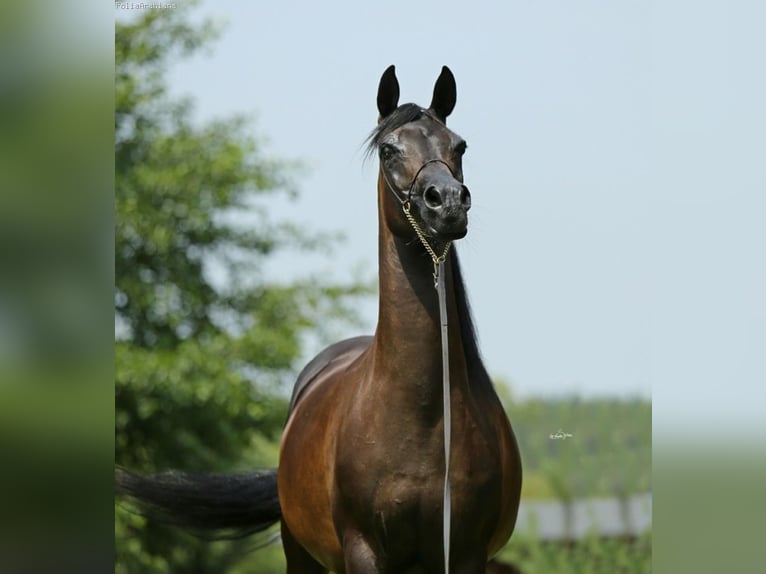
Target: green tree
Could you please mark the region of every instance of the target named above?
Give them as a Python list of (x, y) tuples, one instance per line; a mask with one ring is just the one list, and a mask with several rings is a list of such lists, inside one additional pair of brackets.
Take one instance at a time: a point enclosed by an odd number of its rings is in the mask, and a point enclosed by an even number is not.
[[(116, 22), (115, 162), (116, 176), (115, 314), (116, 326), (116, 463), (140, 471), (179, 468), (194, 471), (218, 471), (276, 464), (276, 444), (287, 410), (283, 382), (295, 373), (303, 338), (339, 322), (353, 321), (353, 298), (369, 294), (369, 286), (359, 283), (340, 285), (310, 277), (288, 284), (270, 279), (263, 271), (263, 263), (282, 249), (326, 248), (334, 239), (309, 233), (269, 218), (267, 199), (279, 193), (294, 194), (292, 180), (296, 165), (267, 158), (245, 119), (237, 117), (197, 126), (190, 119), (191, 102), (170, 98), (164, 78), (170, 62), (192, 54), (209, 43), (216, 33), (209, 24), (191, 25), (183, 3), (175, 10), (146, 10), (137, 19)], [(117, 503), (117, 572), (225, 572), (251, 543), (199, 543), (179, 533), (149, 525)]]

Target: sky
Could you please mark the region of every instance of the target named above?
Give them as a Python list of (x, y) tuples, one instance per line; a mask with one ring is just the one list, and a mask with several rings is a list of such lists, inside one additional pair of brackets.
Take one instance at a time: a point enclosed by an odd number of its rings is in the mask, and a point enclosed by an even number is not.
[[(442, 64), (456, 75), (459, 99), (448, 125), (470, 143), (463, 168), (472, 196), (468, 236), (457, 244), (484, 356), (490, 374), (507, 382), (518, 397), (558, 395), (652, 397), (655, 430), (700, 427), (766, 429), (761, 414), (766, 403), (766, 224), (766, 76), (763, 71), (765, 5), (754, 2), (558, 0), (427, 4), (395, 0), (368, 6), (361, 2), (259, 3), (205, 0), (194, 12), (195, 19), (210, 16), (223, 25), (222, 35), (206, 54), (175, 64), (169, 76), (173, 94), (193, 97), (198, 121), (244, 113), (254, 119), (253, 135), (266, 140), (269, 155), (302, 160), (309, 168), (299, 180), (300, 199), (274, 203), (274, 217), (288, 217), (315, 230), (344, 231), (346, 238), (332, 257), (299, 258), (286, 255), (273, 263), (273, 274), (286, 277), (316, 270), (344, 279), (360, 268), (371, 275), (377, 270), (376, 160), (363, 161), (362, 142), (377, 120), (375, 97), (380, 74), (395, 63), (404, 101), (427, 105)], [(360, 309), (368, 333), (374, 329), (378, 303), (372, 299)]]

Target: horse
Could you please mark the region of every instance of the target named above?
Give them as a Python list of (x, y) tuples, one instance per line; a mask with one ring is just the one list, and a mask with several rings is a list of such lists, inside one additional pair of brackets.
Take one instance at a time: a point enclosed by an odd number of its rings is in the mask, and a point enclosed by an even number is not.
[[(491, 557), (509, 540), (515, 525), (521, 489), (521, 461), (516, 438), (481, 358), (456, 249), (449, 246), (467, 234), (471, 194), (464, 183), (462, 160), (467, 142), (445, 125), (458, 100), (454, 74), (444, 65), (434, 87), (428, 109), (412, 103), (398, 104), (400, 87), (392, 64), (381, 76), (377, 93), (378, 123), (367, 140), (368, 153), (380, 156), (377, 182), (379, 286), (379, 319), (373, 336), (351, 338), (328, 347), (304, 367), (295, 384), (280, 447), (278, 468), (235, 475), (196, 475), (174, 472), (145, 477), (117, 470), (117, 490), (134, 498), (147, 511), (176, 524), (199, 530), (227, 529), (242, 535), (262, 531), (279, 521), (288, 574), (368, 574), (438, 572), (483, 574)], [(443, 394), (443, 366), (448, 366), (449, 396)], [(440, 303), (435, 281), (442, 282), (445, 299)], [(446, 521), (451, 527), (444, 552), (443, 530)], [(450, 491), (445, 503), (445, 469)]]

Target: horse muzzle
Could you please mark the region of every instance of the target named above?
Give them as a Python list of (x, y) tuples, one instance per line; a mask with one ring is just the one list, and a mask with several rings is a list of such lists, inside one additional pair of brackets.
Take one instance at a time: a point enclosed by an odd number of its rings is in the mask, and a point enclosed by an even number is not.
[(446, 181), (429, 181), (422, 195), (422, 201), (420, 207), (420, 214), (429, 235), (441, 240), (453, 240), (462, 238), (466, 235), (468, 222), (467, 213), (471, 206), (471, 196), (468, 188), (457, 180), (448, 180)]

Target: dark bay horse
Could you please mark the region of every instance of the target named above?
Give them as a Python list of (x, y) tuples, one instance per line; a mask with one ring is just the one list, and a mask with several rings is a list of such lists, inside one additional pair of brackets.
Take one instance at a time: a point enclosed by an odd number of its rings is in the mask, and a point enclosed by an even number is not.
[[(330, 346), (308, 364), (297, 379), (282, 440), (278, 470), (236, 475), (192, 475), (175, 472), (143, 477), (117, 471), (118, 489), (139, 501), (149, 513), (197, 530), (231, 529), (246, 533), (261, 530), (280, 519), (288, 574), (445, 572), (442, 536), (445, 459), (440, 316), (431, 253), (447, 253), (447, 244), (466, 235), (471, 196), (463, 182), (462, 159), (467, 143), (445, 126), (457, 100), (454, 75), (445, 66), (435, 85), (432, 102), (427, 109), (413, 104), (398, 105), (399, 85), (392, 65), (380, 79), (377, 100), (380, 119), (368, 142), (381, 159), (378, 179), (380, 316), (374, 336), (351, 339)], [(457, 255), (452, 249), (444, 262), (448, 335), (451, 412), (451, 530), (449, 571), (456, 574), (484, 574), (488, 559), (508, 541), (516, 520), (521, 484), (521, 461), (513, 432), (480, 357)]]

